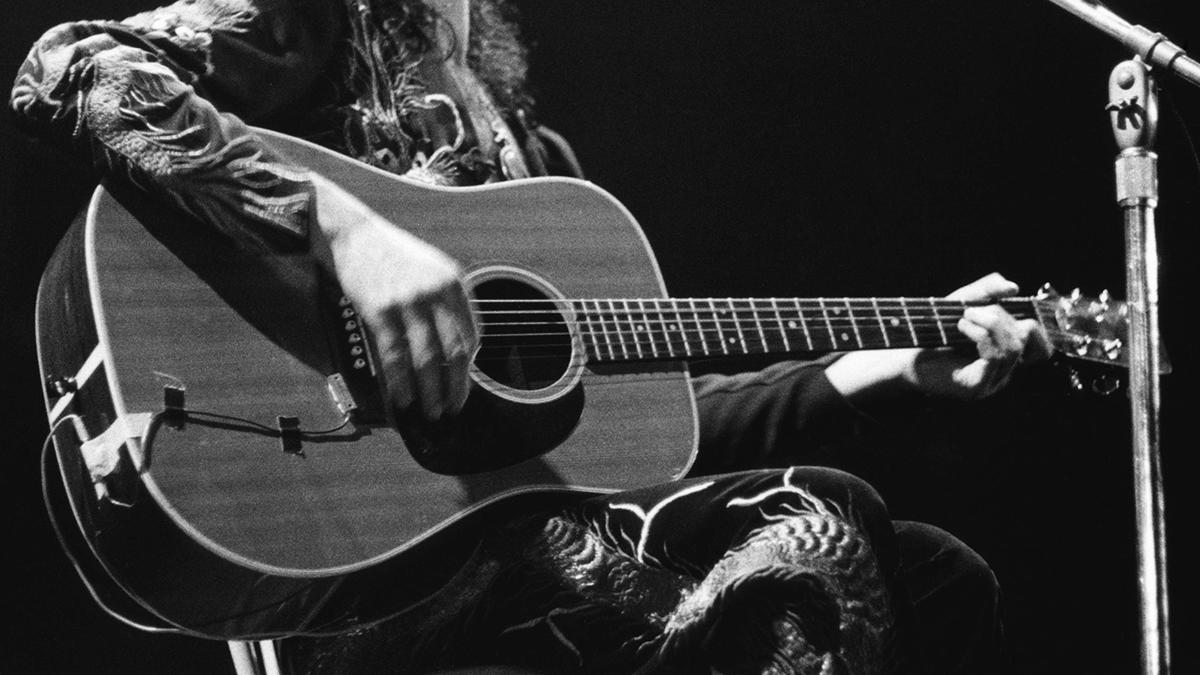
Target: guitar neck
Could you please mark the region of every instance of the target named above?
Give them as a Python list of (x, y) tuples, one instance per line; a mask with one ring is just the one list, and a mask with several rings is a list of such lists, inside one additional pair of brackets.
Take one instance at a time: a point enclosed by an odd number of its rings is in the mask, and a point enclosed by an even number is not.
[[(967, 306), (985, 304), (940, 298), (839, 298), (788, 298), (593, 299), (572, 301), (576, 320), (589, 358), (597, 362), (729, 357), (750, 355), (816, 353), (853, 350), (968, 345), (971, 341), (957, 329), (957, 324)], [(1036, 306), (1031, 298), (1006, 298), (998, 303), (1019, 319), (1034, 317)]]

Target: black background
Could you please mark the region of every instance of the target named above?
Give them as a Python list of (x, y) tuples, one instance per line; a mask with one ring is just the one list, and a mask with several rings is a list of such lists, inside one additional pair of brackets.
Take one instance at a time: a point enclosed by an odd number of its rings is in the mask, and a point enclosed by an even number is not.
[[(613, 192), (641, 221), (674, 295), (927, 295), (943, 293), (995, 269), (1031, 291), (1044, 282), (1124, 295), (1122, 222), (1112, 195), (1114, 146), (1104, 109), (1108, 73), (1125, 55), (1117, 44), (1048, 2), (865, 1), (861, 0), (753, 3), (520, 0), (533, 42), (541, 120), (570, 137), (591, 179)], [(1007, 623), (1019, 673), (1137, 672), (1139, 644), (1127, 399), (1069, 395), (1060, 375), (1043, 367), (1028, 373), (996, 399), (903, 424), (886, 419), (878, 438), (845, 460), (879, 486), (896, 516), (928, 520), (953, 530), (991, 560), (1005, 588)], [(86, 174), (18, 133), (6, 111), (0, 155), (0, 255), (6, 435), (1, 473), (7, 587), (0, 673), (232, 673), (224, 644), (141, 634), (108, 618), (93, 604), (56, 545), (40, 504), (37, 456), (46, 428), (38, 388), (32, 317), (37, 278), (62, 229), (91, 189)], [(1200, 176), (1184, 130), (1200, 131), (1200, 94), (1180, 83), (1166, 82), (1159, 143), (1162, 204), (1159, 212), (1163, 329), (1175, 370), (1164, 387), (1164, 434), (1175, 672), (1200, 672), (1200, 656), (1188, 631), (1196, 616), (1195, 554), (1183, 549), (1194, 525), (1185, 424), (1196, 351), (1185, 331), (1197, 274), (1186, 232), (1200, 219)], [(60, 0), (52, 6), (27, 3), (4, 17), (0, 73), (14, 73), (29, 44), (50, 25), (69, 19), (125, 16), (146, 6), (129, 0)], [(1182, 0), (1108, 3), (1131, 21), (1165, 32), (1185, 47), (1200, 34), (1200, 24), (1186, 21)]]

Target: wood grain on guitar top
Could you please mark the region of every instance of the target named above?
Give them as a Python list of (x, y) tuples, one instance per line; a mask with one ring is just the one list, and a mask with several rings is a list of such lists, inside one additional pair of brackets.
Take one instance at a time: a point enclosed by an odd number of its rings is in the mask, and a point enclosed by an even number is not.
[[(588, 371), (581, 385), (585, 402), (577, 420), (567, 420), (570, 434), (548, 453), (507, 468), (461, 476), (435, 474), (414, 461), (401, 435), (389, 428), (348, 429), (304, 443), (303, 454), (282, 452), (278, 437), (191, 423), (182, 430), (160, 429), (150, 447), (150, 467), (143, 480), (167, 512), (200, 541), (241, 564), (281, 575), (326, 575), (366, 565), (395, 554), (425, 533), (502, 493), (535, 489), (619, 489), (676, 478), (688, 467), (694, 443), (694, 408), (685, 374), (679, 364), (647, 364), (634, 373), (604, 376)], [(320, 289), (314, 263), (305, 257), (266, 259), (244, 253), (186, 223), (140, 222), (110, 196), (100, 192), (92, 217), (94, 288), (111, 361), (109, 374), (123, 413), (161, 410), (164, 384), (175, 379), (186, 386), (186, 407), (271, 424), (280, 415), (297, 417), (305, 429), (330, 429), (342, 420), (325, 387), (333, 367), (319, 309)], [(664, 292), (653, 258), (625, 210), (603, 193), (579, 181), (550, 179), (465, 190), (431, 189), (373, 170), (319, 148), (280, 137), (272, 138), (300, 163), (340, 183), (392, 221), (443, 248), (470, 269), (511, 266), (550, 280), (566, 297), (661, 297)]]

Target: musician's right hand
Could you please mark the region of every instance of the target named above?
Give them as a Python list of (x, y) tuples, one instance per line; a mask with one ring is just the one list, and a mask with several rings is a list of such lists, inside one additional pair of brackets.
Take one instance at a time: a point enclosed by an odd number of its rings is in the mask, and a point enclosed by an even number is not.
[(379, 216), (329, 182), (317, 178), (318, 218), (329, 258), (340, 285), (371, 334), (392, 405), (401, 410), (415, 409), (431, 421), (461, 410), (469, 392), (468, 369), (479, 343), (478, 330), (469, 303), (459, 265), (443, 252)]

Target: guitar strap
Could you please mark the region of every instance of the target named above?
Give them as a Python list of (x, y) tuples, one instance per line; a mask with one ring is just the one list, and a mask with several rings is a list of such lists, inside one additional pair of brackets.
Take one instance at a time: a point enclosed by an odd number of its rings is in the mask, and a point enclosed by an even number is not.
[[(153, 413), (128, 413), (118, 417), (104, 432), (95, 437), (84, 441), (80, 447), (80, 453), (95, 487), (97, 498), (102, 500), (123, 501), (110, 491), (108, 481), (112, 477), (123, 467), (126, 457), (136, 472), (140, 472), (145, 469), (144, 456), (141, 450), (141, 442), (146, 436), (154, 417)], [(127, 453), (121, 453), (122, 448), (128, 448)]]

